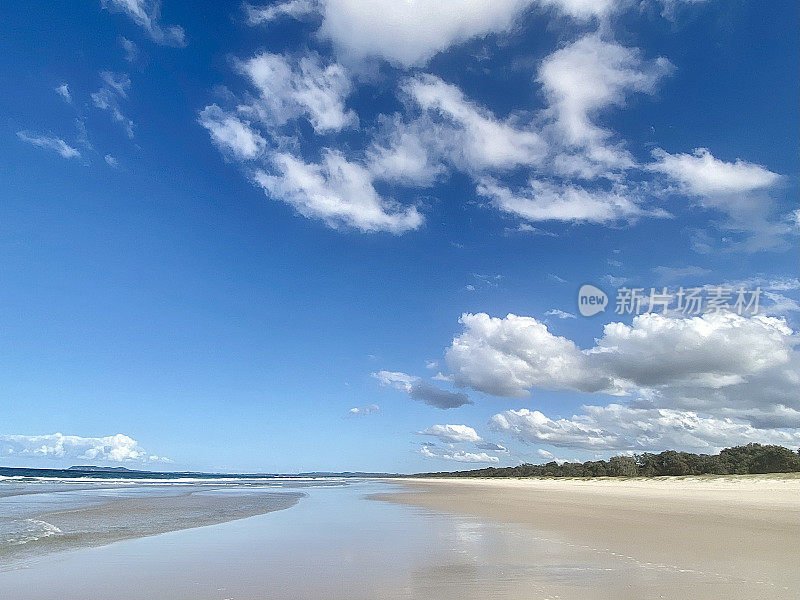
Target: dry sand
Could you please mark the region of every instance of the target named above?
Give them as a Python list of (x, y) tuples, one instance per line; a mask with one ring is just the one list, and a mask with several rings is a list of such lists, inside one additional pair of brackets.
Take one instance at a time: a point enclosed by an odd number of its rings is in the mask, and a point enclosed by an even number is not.
[[(610, 568), (620, 571), (622, 579), (613, 588), (590, 587), (567, 594), (577, 598), (749, 598), (800, 598), (800, 477), (780, 475), (636, 479), (397, 479), (408, 491), (378, 495), (379, 499), (436, 510), (454, 512), (511, 524), (522, 524), (538, 531), (542, 537), (571, 550), (574, 561), (585, 561), (587, 553)], [(642, 568), (631, 571), (631, 564)], [(565, 561), (571, 561), (567, 551)]]

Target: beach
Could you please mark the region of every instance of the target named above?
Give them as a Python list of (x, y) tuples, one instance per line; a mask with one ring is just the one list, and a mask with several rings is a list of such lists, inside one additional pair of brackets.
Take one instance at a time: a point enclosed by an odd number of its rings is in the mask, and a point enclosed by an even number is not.
[(406, 479), (401, 482), (406, 491), (380, 496), (384, 500), (506, 523), (522, 524), (563, 546), (595, 555), (598, 561), (641, 566), (640, 571), (621, 569), (617, 587), (606, 590), (595, 588), (573, 597), (598, 598), (800, 598), (800, 480), (794, 475), (611, 479)]
[(5, 552), (0, 552), (0, 596), (24, 600), (57, 597), (63, 600), (149, 600), (163, 598), (186, 600), (378, 600), (457, 600), (473, 598), (516, 600), (797, 598), (800, 480), (789, 475), (715, 478), (555, 480), (397, 479), (307, 479), (248, 482), (190, 481), (166, 482), (42, 482), (1, 485), (0, 512), (4, 526), (33, 526), (5, 540)]

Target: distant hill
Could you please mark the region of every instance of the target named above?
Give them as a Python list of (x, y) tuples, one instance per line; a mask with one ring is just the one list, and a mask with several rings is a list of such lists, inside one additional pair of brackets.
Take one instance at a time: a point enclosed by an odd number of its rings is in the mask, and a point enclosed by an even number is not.
[(101, 466), (87, 465), (78, 465), (76, 466), (72, 466), (67, 469), (68, 470), (90, 472), (137, 472), (137, 471), (122, 467)]
[(87, 465), (76, 465), (66, 469), (62, 469), (7, 467), (0, 466), (0, 477), (29, 477), (115, 479), (166, 479), (199, 478), (224, 480), (229, 479), (256, 479), (313, 478), (338, 477), (336, 478), (380, 478), (397, 477), (399, 474), (383, 473), (349, 472), (312, 472), (293, 474), (243, 473), (211, 473), (180, 471), (164, 472), (128, 469), (124, 467), (118, 467)]

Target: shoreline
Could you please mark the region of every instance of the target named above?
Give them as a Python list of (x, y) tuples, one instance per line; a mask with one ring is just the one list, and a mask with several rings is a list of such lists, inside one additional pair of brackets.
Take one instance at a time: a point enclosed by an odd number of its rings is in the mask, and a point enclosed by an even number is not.
[[(21, 561), (42, 560), (50, 555), (78, 549), (104, 546), (121, 541), (148, 537), (166, 533), (198, 528), (239, 520), (292, 508), (308, 495), (298, 489), (263, 488), (258, 490), (238, 489), (248, 495), (234, 495), (226, 493), (231, 490), (212, 486), (195, 486), (187, 488), (167, 488), (153, 486), (147, 491), (158, 495), (121, 496), (99, 499), (91, 496), (87, 497), (87, 503), (48, 510), (34, 511), (16, 516), (0, 518), (0, 534), (2, 525), (24, 528), (19, 531), (5, 532), (6, 536), (15, 536), (11, 541), (0, 546), (0, 572), (15, 568)], [(64, 489), (71, 492), (99, 491), (116, 492), (135, 491), (142, 488), (124, 486), (115, 489), (101, 488)], [(31, 496), (36, 494), (22, 493), (17, 496)]]
[[(712, 586), (704, 593), (699, 589), (690, 594), (692, 598), (796, 598), (800, 593), (800, 477), (792, 476), (725, 475), (652, 478), (447, 478), (406, 478), (391, 480), (405, 490), (372, 495), (372, 499), (528, 527), (554, 539), (563, 539), (568, 547), (588, 549), (600, 555), (614, 556), (676, 572), (703, 573), (727, 583), (724, 593)], [(671, 589), (659, 589), (667, 597), (682, 597)], [(658, 590), (657, 576), (653, 584)]]

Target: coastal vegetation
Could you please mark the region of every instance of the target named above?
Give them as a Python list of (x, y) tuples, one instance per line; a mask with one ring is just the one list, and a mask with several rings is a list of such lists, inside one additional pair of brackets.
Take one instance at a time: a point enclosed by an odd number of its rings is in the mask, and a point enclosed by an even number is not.
[(579, 462), (550, 462), (538, 465), (525, 463), (514, 467), (490, 467), (466, 471), (442, 472), (418, 474), (430, 477), (627, 477), (642, 476), (646, 477), (663, 476), (754, 474), (800, 472), (800, 449), (796, 452), (782, 446), (751, 443), (747, 445), (727, 448), (715, 455), (699, 454), (669, 450), (656, 454), (650, 453), (616, 456), (606, 460)]

